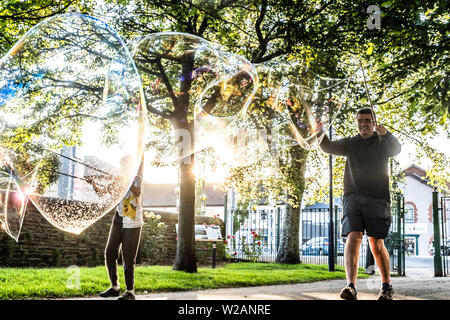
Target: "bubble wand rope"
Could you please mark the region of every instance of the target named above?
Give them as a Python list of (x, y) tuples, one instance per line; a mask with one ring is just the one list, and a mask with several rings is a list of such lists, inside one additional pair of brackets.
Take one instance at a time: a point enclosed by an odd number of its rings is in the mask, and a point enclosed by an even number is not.
[[(362, 70), (364, 84), (366, 95), (367, 97), (371, 108), (373, 120), (374, 120), (375, 126), (379, 126), (378, 125), (376, 118), (372, 101), (370, 97), (366, 80), (364, 68), (362, 63), (360, 60), (361, 72)], [(381, 141), (381, 136), (378, 136), (380, 141)]]
[(113, 175), (109, 173), (94, 167), (87, 164), (83, 162), (65, 155), (58, 153), (49, 149), (44, 148), (44, 150), (50, 152), (54, 154), (72, 161), (76, 162), (96, 171), (100, 172), (109, 176), (111, 176)]

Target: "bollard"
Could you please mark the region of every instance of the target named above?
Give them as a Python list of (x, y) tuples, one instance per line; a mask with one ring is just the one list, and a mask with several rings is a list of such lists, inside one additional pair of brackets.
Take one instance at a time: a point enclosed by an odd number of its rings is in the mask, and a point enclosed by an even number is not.
[(212, 268), (216, 268), (216, 243), (214, 240), (212, 248)]
[[(329, 189), (330, 187), (329, 194), (329, 214), (328, 237), (328, 269), (331, 273), (335, 271), (335, 241), (333, 209), (333, 173), (332, 156), (330, 153), (329, 158)], [(329, 129), (329, 139), (332, 140), (332, 127), (330, 124)]]

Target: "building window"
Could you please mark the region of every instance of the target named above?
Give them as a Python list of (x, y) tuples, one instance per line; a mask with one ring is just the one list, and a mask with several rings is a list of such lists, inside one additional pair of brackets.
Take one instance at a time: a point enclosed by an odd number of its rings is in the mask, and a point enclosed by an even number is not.
[(405, 223), (415, 223), (415, 215), (414, 208), (412, 204), (405, 204), (405, 215), (404, 219)]

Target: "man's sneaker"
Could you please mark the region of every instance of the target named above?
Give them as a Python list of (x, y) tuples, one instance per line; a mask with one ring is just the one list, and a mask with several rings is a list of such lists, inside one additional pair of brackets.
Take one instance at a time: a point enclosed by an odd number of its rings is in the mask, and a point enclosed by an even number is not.
[(382, 287), (378, 296), (378, 300), (393, 300), (394, 289), (393, 288), (391, 284), (387, 283), (383, 283), (382, 286)]
[(342, 299), (349, 300), (357, 300), (357, 293), (356, 289), (353, 284), (348, 284), (347, 286), (342, 289), (340, 296)]
[(104, 298), (113, 297), (118, 297), (120, 294), (120, 290), (115, 290), (114, 288), (110, 287), (110, 288), (103, 292), (99, 293), (99, 296)]
[(118, 300), (135, 300), (135, 295), (127, 291), (122, 295), (122, 296), (117, 299)]

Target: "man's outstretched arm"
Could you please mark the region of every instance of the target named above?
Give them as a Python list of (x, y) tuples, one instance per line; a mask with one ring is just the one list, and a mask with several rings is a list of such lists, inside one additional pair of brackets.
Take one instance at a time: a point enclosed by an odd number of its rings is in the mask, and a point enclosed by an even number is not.
[[(330, 141), (330, 140), (326, 134), (325, 134), (319, 146), (320, 146), (321, 150), (327, 153), (333, 154), (335, 155), (346, 156), (348, 153), (348, 139), (346, 138), (334, 141)], [(316, 128), (316, 133), (317, 131), (320, 136), (323, 132), (323, 124), (319, 121)]]
[(330, 154), (343, 156), (347, 156), (348, 152), (348, 139), (346, 138), (334, 141), (330, 141), (327, 135), (325, 134), (320, 145), (319, 145), (322, 150), (323, 151)]

